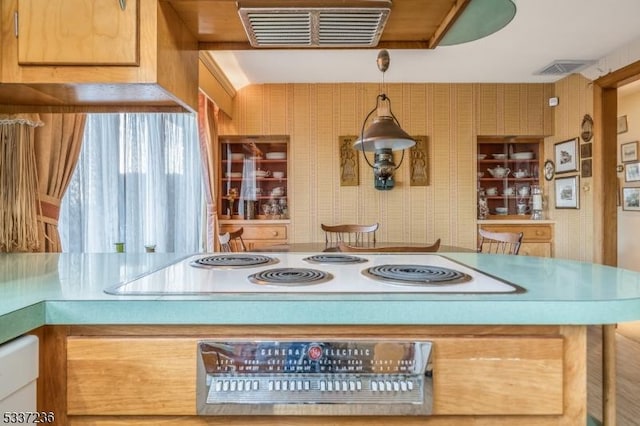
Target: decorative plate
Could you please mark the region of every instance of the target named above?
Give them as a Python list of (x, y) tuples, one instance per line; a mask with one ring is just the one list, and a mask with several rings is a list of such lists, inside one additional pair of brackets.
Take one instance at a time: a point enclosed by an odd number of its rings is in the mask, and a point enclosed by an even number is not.
[(546, 160), (544, 164), (544, 176), (547, 181), (549, 181), (553, 179), (555, 175), (555, 165), (553, 161), (551, 160)]
[(592, 140), (593, 134), (593, 121), (592, 117), (588, 114), (584, 114), (583, 120), (581, 124), (581, 137), (584, 142), (588, 142)]

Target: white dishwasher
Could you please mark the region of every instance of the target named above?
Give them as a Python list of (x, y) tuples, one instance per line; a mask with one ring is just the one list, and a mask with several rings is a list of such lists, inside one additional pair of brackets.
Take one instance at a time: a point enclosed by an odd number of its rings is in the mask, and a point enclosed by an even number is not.
[(36, 336), (26, 335), (15, 339), (0, 346), (0, 416), (9, 413), (36, 413), (37, 407), (36, 380), (38, 376), (38, 340)]

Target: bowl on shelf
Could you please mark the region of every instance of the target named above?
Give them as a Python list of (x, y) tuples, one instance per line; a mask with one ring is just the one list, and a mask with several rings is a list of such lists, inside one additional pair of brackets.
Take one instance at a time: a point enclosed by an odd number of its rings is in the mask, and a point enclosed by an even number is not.
[(535, 153), (531, 152), (518, 152), (516, 153), (512, 153), (510, 156), (511, 159), (522, 160), (528, 160), (533, 159)]
[(256, 177), (260, 178), (269, 177), (271, 173), (270, 171), (267, 171), (259, 169), (253, 172), (253, 176)]
[(492, 158), (499, 160), (502, 160), (507, 158), (507, 154), (501, 154), (495, 153), (497, 154), (492, 154)]
[(280, 196), (284, 195), (284, 189), (281, 187), (276, 187), (271, 191), (271, 195), (274, 196)]
[(477, 154), (477, 159), (479, 160), (483, 160), (488, 156), (485, 154)]
[(497, 187), (489, 187), (491, 188), (487, 188), (485, 192), (486, 192), (486, 195), (491, 196), (493, 196), (498, 195), (498, 191)]
[(230, 178), (241, 178), (242, 176), (242, 172), (226, 172), (225, 175), (225, 177)]
[(286, 152), (269, 152), (265, 154), (265, 158), (267, 159), (274, 160), (282, 160), (286, 159)]
[(231, 153), (230, 155), (230, 159), (233, 160), (244, 160), (244, 154), (242, 153)]
[(477, 174), (478, 178), (482, 178), (484, 176), (484, 172), (477, 172)]
[(280, 171), (274, 171), (272, 175), (273, 175), (273, 177), (277, 179), (281, 179), (284, 178), (284, 172)]
[(507, 215), (508, 211), (508, 208), (506, 207), (496, 207), (495, 210), (496, 214), (499, 215)]

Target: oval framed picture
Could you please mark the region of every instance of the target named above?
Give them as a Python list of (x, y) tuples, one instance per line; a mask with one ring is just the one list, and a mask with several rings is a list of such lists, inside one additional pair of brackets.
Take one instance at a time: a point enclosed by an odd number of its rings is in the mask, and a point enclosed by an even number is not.
[(553, 179), (555, 175), (555, 165), (553, 161), (551, 160), (546, 160), (544, 164), (544, 174), (545, 180), (549, 181)]

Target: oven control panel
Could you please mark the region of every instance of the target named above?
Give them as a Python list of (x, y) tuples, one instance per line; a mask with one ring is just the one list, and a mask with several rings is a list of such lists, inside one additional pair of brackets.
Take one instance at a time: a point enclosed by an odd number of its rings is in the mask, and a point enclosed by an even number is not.
[(205, 415), (249, 414), (332, 415), (393, 415), (430, 414), (432, 403), (432, 383), (430, 369), (431, 342), (367, 341), (281, 341), (223, 342), (201, 341), (198, 346), (198, 413)]

